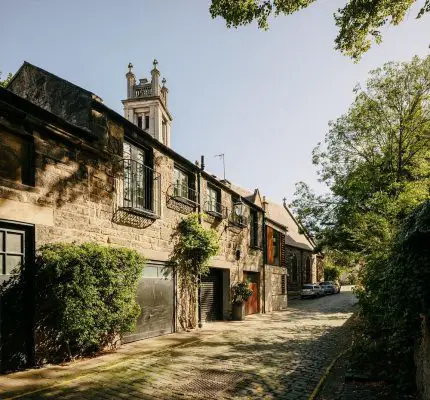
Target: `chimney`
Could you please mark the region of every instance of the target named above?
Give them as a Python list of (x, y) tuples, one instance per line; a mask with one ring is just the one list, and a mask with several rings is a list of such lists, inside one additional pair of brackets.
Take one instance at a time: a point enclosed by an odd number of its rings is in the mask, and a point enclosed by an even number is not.
[(267, 207), (268, 203), (266, 199), (266, 196), (263, 196), (262, 206), (265, 211), (267, 211)]

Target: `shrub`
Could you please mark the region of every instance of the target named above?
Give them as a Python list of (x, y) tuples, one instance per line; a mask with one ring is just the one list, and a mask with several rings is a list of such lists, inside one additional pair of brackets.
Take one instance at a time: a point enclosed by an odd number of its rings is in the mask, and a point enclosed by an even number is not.
[(235, 304), (240, 304), (246, 301), (252, 296), (253, 292), (248, 286), (248, 283), (244, 282), (238, 282), (233, 285), (232, 286), (232, 303)]
[[(21, 273), (18, 279), (4, 288), (5, 292), (18, 292), (16, 288), (28, 285), (27, 280), (31, 280), (34, 294), (34, 325), (37, 347), (36, 354), (45, 361), (59, 361), (97, 352), (108, 346), (114, 347), (119, 338), (125, 333), (133, 330), (139, 313), (139, 307), (136, 301), (136, 287), (144, 265), (144, 258), (136, 252), (128, 249), (116, 248), (91, 243), (79, 244), (51, 244), (41, 247), (37, 253), (32, 273)], [(22, 271), (30, 270), (23, 267)], [(18, 297), (17, 302), (22, 301)]]
[(341, 273), (341, 269), (333, 265), (326, 265), (324, 268), (324, 279), (327, 281), (331, 281), (338, 280), (339, 277)]
[[(414, 384), (414, 367), (413, 352), (419, 338), (422, 315), (430, 318), (430, 200), (417, 207), (406, 219), (393, 245), (389, 254), (376, 256), (369, 260), (361, 272), (360, 281), (361, 285), (356, 289), (359, 299), (361, 320), (360, 327), (355, 334), (357, 361), (365, 361), (369, 365), (380, 372), (385, 370), (385, 375), (396, 378), (402, 388), (411, 388)], [(384, 365), (381, 369), (381, 360)]]

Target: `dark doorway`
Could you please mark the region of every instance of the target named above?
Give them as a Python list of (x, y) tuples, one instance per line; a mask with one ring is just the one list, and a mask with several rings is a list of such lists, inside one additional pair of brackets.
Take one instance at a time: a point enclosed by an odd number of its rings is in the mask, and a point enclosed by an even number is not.
[(201, 313), (203, 321), (211, 321), (218, 320), (222, 319), (222, 269), (211, 268), (209, 274), (201, 278), (201, 301), (202, 313)]
[(172, 268), (161, 262), (148, 262), (144, 269), (143, 275), (138, 284), (137, 293), (137, 298), (141, 311), (137, 321), (136, 331), (124, 337), (124, 342), (130, 342), (151, 337), (158, 336), (174, 332), (174, 285), (173, 272)]

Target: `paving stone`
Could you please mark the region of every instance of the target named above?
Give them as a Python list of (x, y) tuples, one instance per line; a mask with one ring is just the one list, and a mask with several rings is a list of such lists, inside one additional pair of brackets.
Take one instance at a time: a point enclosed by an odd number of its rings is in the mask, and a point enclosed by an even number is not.
[(339, 294), (308, 301), (293, 300), (287, 311), (275, 312), (271, 314), (248, 316), (245, 322), (238, 324), (211, 324), (210, 328), (216, 331), (214, 335), (203, 335), (201, 340), (154, 354), (132, 355), (125, 363), (101, 365), (99, 372), (35, 394), (20, 397), (29, 400), (55, 398), (72, 400), (145, 399), (271, 399), (297, 400), (307, 399), (317, 384), (326, 367), (342, 349), (344, 324), (351, 315), (355, 298), (349, 290)]

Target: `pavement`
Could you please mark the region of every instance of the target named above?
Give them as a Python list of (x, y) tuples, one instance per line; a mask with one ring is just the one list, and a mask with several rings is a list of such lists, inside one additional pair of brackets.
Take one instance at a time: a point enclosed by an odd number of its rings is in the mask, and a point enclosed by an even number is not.
[(201, 329), (187, 333), (177, 333), (124, 345), (118, 351), (95, 358), (77, 361), (69, 364), (25, 371), (0, 377), (0, 399), (25, 399), (29, 400), (54, 399), (80, 400), (136, 399), (258, 399), (300, 400), (309, 398), (330, 363), (349, 343), (348, 327), (345, 323), (353, 313), (356, 299), (349, 287), (342, 287), (342, 293), (309, 300), (292, 300), (287, 311), (247, 316), (246, 321), (208, 323)]

